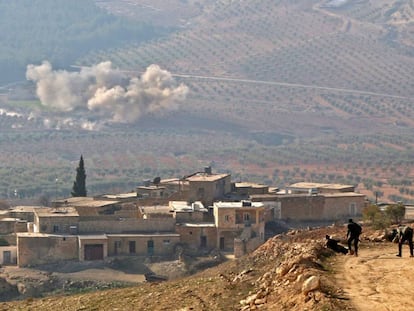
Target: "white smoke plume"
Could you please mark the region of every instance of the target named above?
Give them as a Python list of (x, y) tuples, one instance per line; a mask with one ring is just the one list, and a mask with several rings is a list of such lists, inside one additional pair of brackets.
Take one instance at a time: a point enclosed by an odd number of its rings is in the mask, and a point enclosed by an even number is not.
[(103, 62), (94, 66), (81, 68), (80, 72), (70, 72), (63, 70), (54, 70), (49, 62), (45, 61), (40, 65), (27, 65), (26, 78), (36, 83), (36, 92), (43, 105), (62, 112), (68, 112), (78, 108), (86, 109), (99, 116), (115, 122), (128, 123), (134, 122), (144, 115), (157, 113), (177, 107), (179, 103), (184, 101), (188, 92), (188, 87), (183, 84), (177, 84), (170, 73), (156, 65), (150, 65), (140, 77), (129, 78), (123, 71), (112, 68), (111, 62)]

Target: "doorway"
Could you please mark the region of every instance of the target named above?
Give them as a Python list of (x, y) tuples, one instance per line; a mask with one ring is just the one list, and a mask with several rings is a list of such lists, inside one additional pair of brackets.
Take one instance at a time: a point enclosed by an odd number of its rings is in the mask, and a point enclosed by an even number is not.
[(103, 258), (103, 244), (88, 244), (90, 245), (85, 245), (84, 250), (84, 259), (87, 260), (102, 260)]

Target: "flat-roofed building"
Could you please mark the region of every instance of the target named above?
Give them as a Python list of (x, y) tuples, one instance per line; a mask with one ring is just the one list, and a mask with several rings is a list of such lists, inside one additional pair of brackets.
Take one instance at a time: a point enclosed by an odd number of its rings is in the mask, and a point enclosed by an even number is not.
[(269, 193), (269, 186), (261, 184), (246, 182), (235, 182), (233, 185), (233, 192), (235, 192), (241, 195), (250, 196), (252, 195), (267, 194)]
[(190, 222), (205, 222), (209, 220), (208, 215), (208, 209), (205, 208), (202, 202), (198, 201), (191, 203), (184, 201), (170, 201), (169, 203), (170, 211), (175, 217), (177, 223)]
[[(217, 244), (220, 250), (229, 251), (234, 251), (239, 256), (254, 249), (264, 242), (265, 225), (264, 214), (265, 208), (262, 202), (240, 201), (238, 202), (215, 202), (213, 206), (214, 212), (215, 225), (217, 229)], [(235, 241), (239, 241), (236, 248)]]
[(78, 230), (79, 222), (79, 215), (77, 211), (74, 207), (61, 207), (57, 208), (46, 208), (36, 209), (35, 213), (34, 226), (34, 232), (43, 233), (66, 234), (77, 234)]
[(79, 246), (78, 237), (75, 235), (58, 235), (42, 233), (17, 233), (17, 265), (21, 267), (31, 265), (33, 266), (57, 262), (64, 260), (79, 260)]
[(215, 201), (224, 199), (227, 194), (231, 193), (232, 188), (231, 181), (231, 174), (212, 174), (210, 168), (206, 168), (204, 172), (200, 172), (186, 177), (185, 180), (188, 181), (189, 185), (188, 201), (192, 202), (196, 201), (200, 201), (206, 206), (211, 206), (213, 203)]
[(289, 194), (298, 194), (305, 193), (310, 194), (327, 193), (350, 192), (355, 192), (355, 185), (337, 184), (324, 183), (306, 182), (299, 182), (294, 184), (289, 185), (286, 189)]

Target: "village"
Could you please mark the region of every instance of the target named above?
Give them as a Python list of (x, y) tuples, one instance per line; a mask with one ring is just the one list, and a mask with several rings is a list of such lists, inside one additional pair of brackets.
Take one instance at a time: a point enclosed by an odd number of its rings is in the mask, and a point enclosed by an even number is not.
[(5, 265), (14, 265), (22, 267), (50, 264), (66, 261), (97, 261), (120, 256), (138, 256), (150, 258), (171, 258), (185, 251), (201, 255), (215, 250), (233, 255), (236, 259), (254, 250), (282, 229), (280, 224), (288, 224), (292, 226), (301, 224), (344, 223), (351, 217), (359, 217), (368, 202), (365, 195), (357, 192), (354, 186), (350, 185), (301, 182), (290, 185), (283, 189), (272, 188), (266, 185), (246, 182), (232, 182), (230, 174), (214, 173), (210, 167), (205, 167), (202, 171), (193, 173), (183, 178), (155, 179), (137, 187), (135, 192), (116, 194), (108, 194), (91, 197), (74, 197), (54, 200), (51, 207), (37, 206), (17, 206), (1, 211), (0, 228), (1, 239), (0, 254), (0, 264)]

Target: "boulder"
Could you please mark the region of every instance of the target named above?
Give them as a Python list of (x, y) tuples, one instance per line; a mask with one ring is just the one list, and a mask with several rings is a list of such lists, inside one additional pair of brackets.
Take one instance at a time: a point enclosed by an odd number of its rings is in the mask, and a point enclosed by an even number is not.
[(302, 286), (302, 292), (306, 295), (310, 292), (312, 291), (320, 288), (320, 278), (316, 276), (311, 276), (305, 280)]

